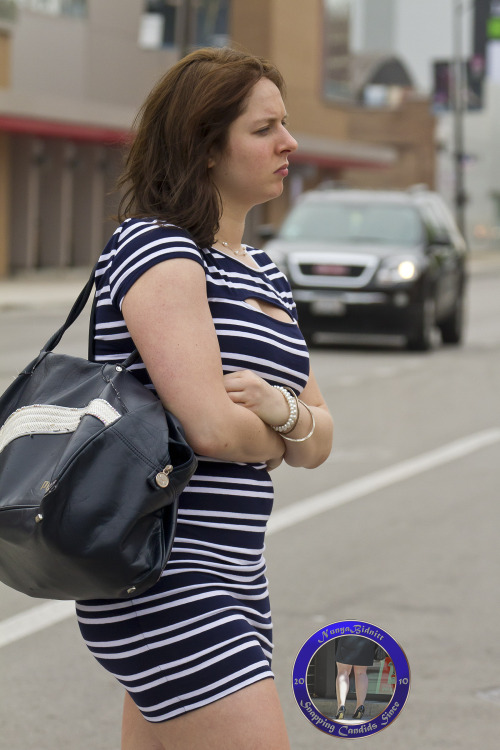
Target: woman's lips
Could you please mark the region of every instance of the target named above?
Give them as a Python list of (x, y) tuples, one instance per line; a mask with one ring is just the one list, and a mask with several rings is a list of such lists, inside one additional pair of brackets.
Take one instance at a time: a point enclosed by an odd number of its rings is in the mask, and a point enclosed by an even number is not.
[(284, 165), (277, 170), (276, 169), (275, 174), (279, 174), (280, 176), (285, 177), (288, 175), (288, 164)]

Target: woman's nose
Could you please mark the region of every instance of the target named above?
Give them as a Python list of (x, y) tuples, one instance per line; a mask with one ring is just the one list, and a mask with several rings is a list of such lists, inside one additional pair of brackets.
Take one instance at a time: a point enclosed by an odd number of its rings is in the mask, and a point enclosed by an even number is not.
[(293, 137), (290, 133), (287, 132), (287, 137), (284, 143), (282, 150), (285, 151), (291, 152), (295, 151), (298, 147), (298, 143)]

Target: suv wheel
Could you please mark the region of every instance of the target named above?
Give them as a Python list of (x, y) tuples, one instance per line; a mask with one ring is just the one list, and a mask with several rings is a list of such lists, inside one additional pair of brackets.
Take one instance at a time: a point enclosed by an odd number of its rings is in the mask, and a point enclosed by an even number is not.
[(454, 308), (451, 314), (443, 321), (439, 325), (441, 333), (442, 341), (445, 344), (452, 344), (456, 345), (462, 342), (464, 326), (464, 305), (465, 305), (463, 293), (460, 293), (455, 302)]
[(435, 323), (435, 303), (433, 298), (427, 296), (422, 303), (417, 313), (415, 329), (412, 335), (407, 338), (407, 348), (416, 351), (427, 351), (431, 348), (432, 342), (432, 333)]

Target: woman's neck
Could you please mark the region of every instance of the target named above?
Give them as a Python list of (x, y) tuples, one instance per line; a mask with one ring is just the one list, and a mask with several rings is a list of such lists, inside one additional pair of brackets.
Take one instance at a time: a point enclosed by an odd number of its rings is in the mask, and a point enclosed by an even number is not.
[(234, 216), (225, 212), (221, 218), (219, 224), (219, 229), (216, 235), (216, 240), (226, 243), (231, 247), (235, 247), (237, 248), (241, 246), (245, 225), (245, 217)]

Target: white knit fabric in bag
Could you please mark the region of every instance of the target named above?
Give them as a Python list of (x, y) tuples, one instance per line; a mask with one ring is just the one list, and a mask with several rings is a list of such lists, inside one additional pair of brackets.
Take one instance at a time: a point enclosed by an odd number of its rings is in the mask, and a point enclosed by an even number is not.
[(101, 421), (106, 427), (121, 417), (120, 413), (104, 399), (94, 399), (85, 407), (77, 408), (46, 404), (36, 404), (22, 407), (11, 414), (0, 430), (0, 454), (10, 442), (19, 437), (36, 434), (52, 434), (74, 432), (77, 428), (83, 416), (88, 415), (93, 416)]

